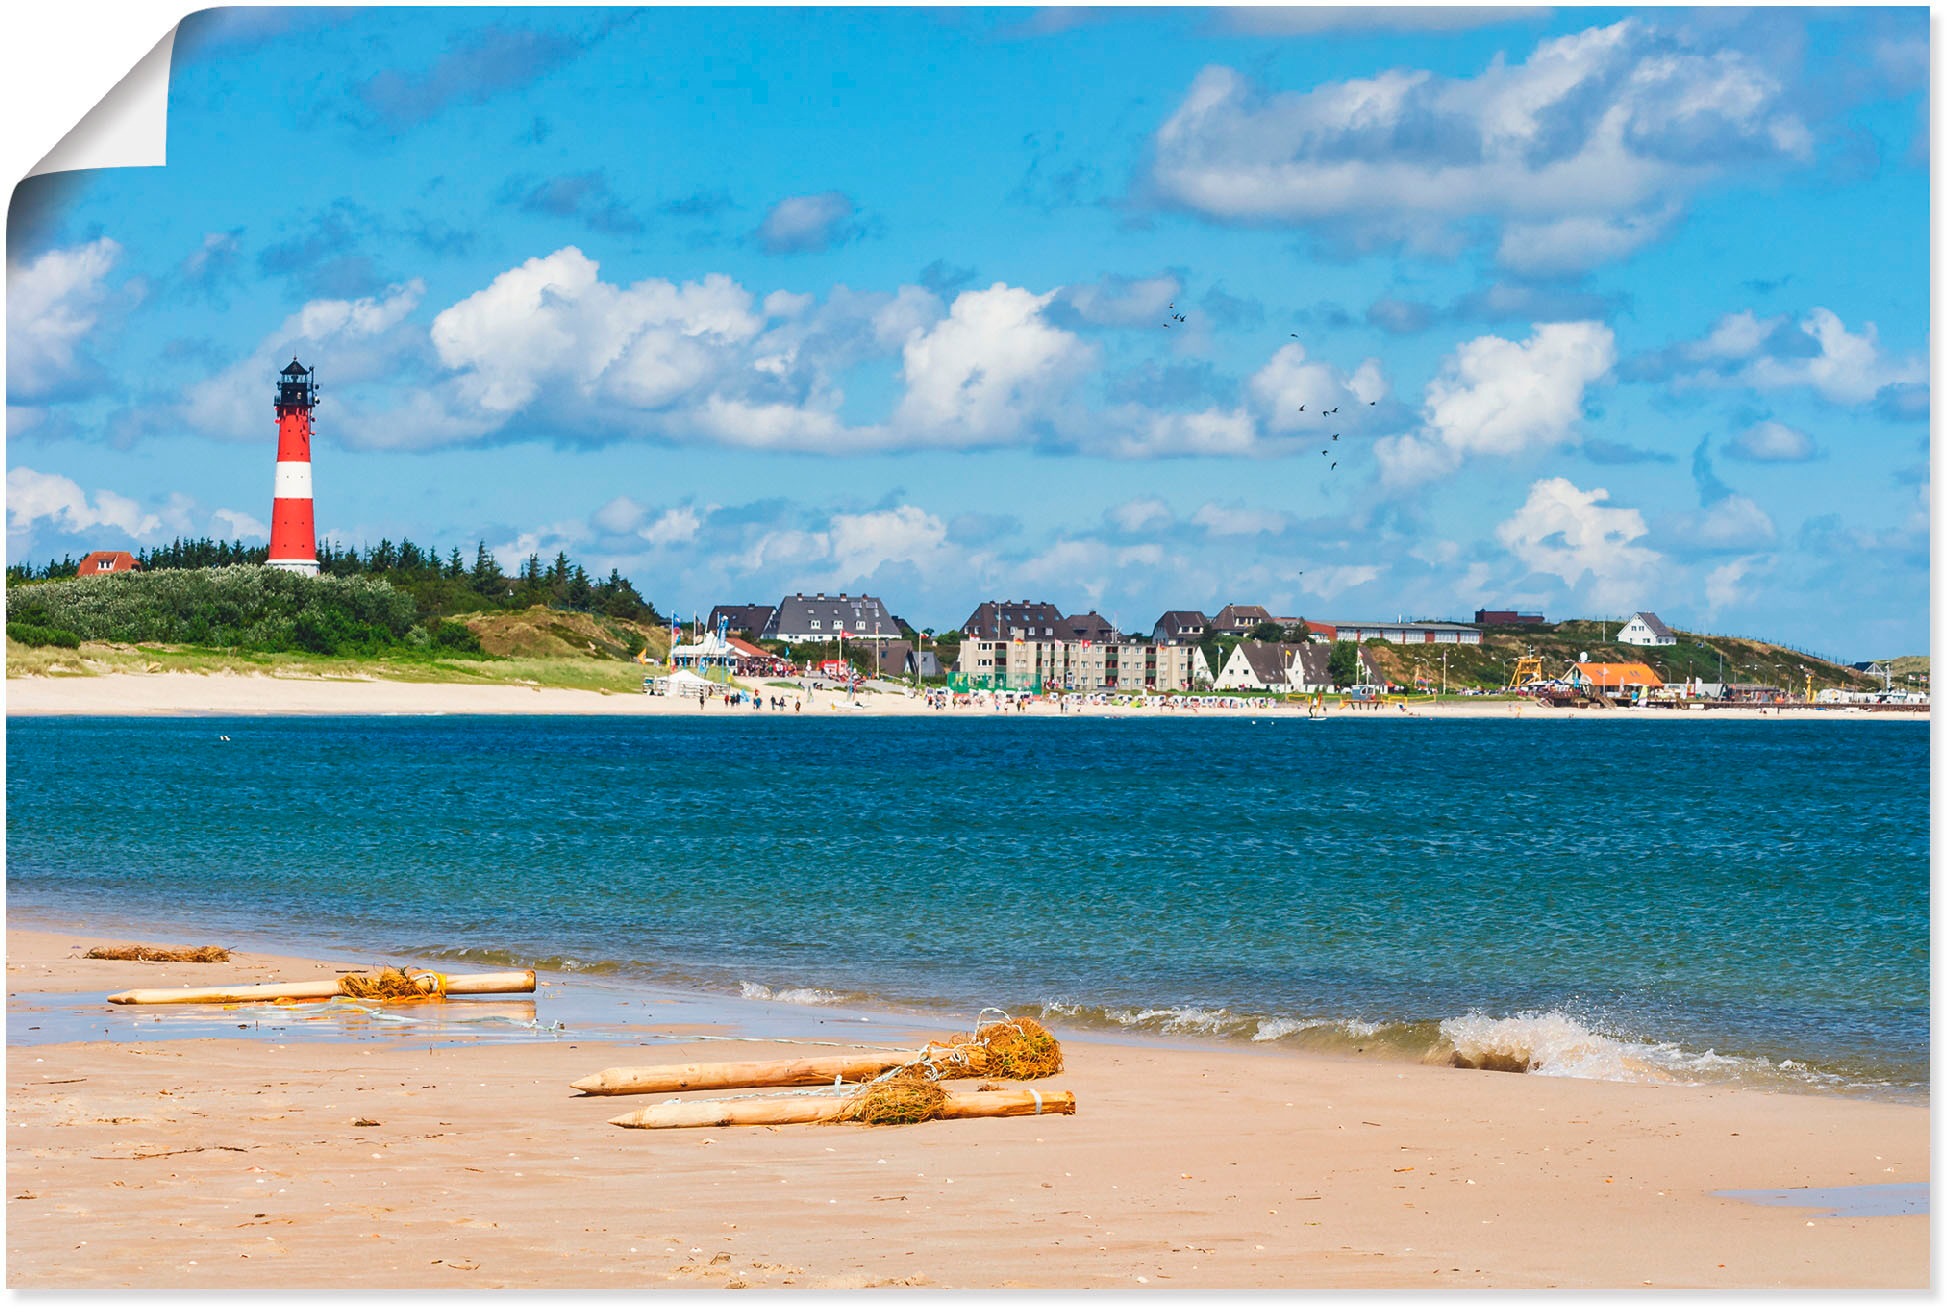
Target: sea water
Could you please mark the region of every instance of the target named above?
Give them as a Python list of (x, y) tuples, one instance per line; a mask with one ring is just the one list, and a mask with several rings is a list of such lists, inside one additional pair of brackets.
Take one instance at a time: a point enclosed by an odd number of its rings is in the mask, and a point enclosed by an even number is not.
[(1077, 1028), (1180, 1035), (1589, 1078), (1717, 1082), (1925, 1098), (1929, 1047), (1928, 735), (1925, 725), (1813, 722), (1699, 723), (1619, 716), (1568, 721), (1187, 715), (1163, 717), (819, 717), (727, 710), (685, 717), (11, 718), (7, 737), (7, 893), (17, 922), (178, 926), (210, 942), (321, 942), (366, 958), (533, 964), (775, 1001), (862, 1002), (965, 1012), (989, 1004)]

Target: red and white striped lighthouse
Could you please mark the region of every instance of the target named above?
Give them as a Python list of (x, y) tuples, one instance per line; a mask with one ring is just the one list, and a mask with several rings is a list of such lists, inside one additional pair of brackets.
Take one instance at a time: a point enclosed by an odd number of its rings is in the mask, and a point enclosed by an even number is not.
[(275, 404), (278, 426), (278, 442), (268, 566), (311, 575), (318, 573), (313, 512), (310, 450), (312, 431), (312, 412), (317, 403), (317, 391), (313, 374), (295, 359), (280, 372)]

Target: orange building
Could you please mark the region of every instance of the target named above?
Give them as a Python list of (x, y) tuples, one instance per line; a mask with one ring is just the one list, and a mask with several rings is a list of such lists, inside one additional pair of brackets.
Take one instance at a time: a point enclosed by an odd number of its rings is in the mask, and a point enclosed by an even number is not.
[(1628, 696), (1631, 691), (1662, 688), (1663, 682), (1649, 666), (1641, 662), (1576, 662), (1565, 679), (1572, 686), (1611, 696)]

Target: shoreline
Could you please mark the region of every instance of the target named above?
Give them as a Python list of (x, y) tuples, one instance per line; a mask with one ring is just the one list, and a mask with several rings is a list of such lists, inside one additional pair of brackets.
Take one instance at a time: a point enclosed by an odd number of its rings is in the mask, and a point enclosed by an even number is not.
[[(1798, 1056), (1733, 1055), (1625, 1037), (1590, 1027), (1587, 1018), (1559, 1008), (1494, 1017), (1479, 1013), (1375, 1025), (1358, 1018), (1333, 1021), (1320, 1012), (1310, 1023), (1294, 1025), (1289, 1015), (1187, 1006), (1043, 1005), (1021, 1012), (1084, 1043), (1240, 1054), (1263, 1053), (1346, 1062), (1380, 1069), (1474, 1067), (1546, 1081), (1727, 1089), (1927, 1107), (1931, 1101), (1931, 1085), (1839, 1073)], [(716, 1028), (761, 1034), (781, 1032), (809, 1017), (824, 1031), (873, 1036), (880, 1045), (899, 1046), (917, 1035), (969, 1030), (983, 1002), (950, 1003), (885, 995), (835, 981), (732, 976), (707, 979), (642, 963), (469, 955), (419, 954), (403, 949), (365, 963), (410, 962), (445, 971), (535, 969), (574, 986), (548, 1012), (579, 1034), (631, 1020), (623, 995), (655, 994), (679, 1014)], [(345, 958), (350, 951), (321, 932), (233, 933), (181, 922), (96, 921), (98, 932), (130, 941), (203, 941), (214, 932), (231, 951), (244, 956)], [(11, 916), (10, 928), (63, 934), (86, 909), (39, 908)], [(108, 1037), (126, 1037), (129, 1028), (111, 1008)], [(204, 1035), (222, 1035), (229, 1026), (218, 1024)]]
[[(1308, 719), (1302, 703), (1168, 709), (1131, 705), (1080, 705), (1060, 710), (1040, 700), (1017, 712), (980, 704), (933, 711), (921, 699), (896, 693), (865, 692), (855, 707), (834, 689), (814, 692), (802, 711), (730, 707), (717, 700), (700, 707), (688, 699), (515, 685), (452, 684), (170, 672), (166, 673), (12, 677), (4, 683), (7, 716), (413, 715), (515, 714), (650, 716), (670, 715), (754, 719), (804, 715), (965, 717), (1000, 716), (1054, 719), (1244, 717)], [(1930, 723), (1930, 707), (1869, 710), (1861, 707), (1754, 706), (1750, 707), (1558, 709), (1522, 702), (1455, 697), (1398, 708), (1329, 710), (1326, 720), (1503, 719), (1543, 722), (1563, 721), (1704, 723), (1792, 721)]]
[(1924, 1288), (1931, 1278), (1927, 1215), (1841, 1215), (1755, 1203), (1719, 1191), (1911, 1186), (1929, 1179), (1928, 1107), (1736, 1088), (1624, 1084), (1061, 1031), (1069, 1069), (1040, 1085), (1077, 1092), (1076, 1117), (912, 1125), (629, 1132), (606, 1119), (661, 1097), (571, 1099), (566, 1082), (605, 1065), (725, 1059), (711, 1035), (761, 1017), (771, 1039), (879, 1041), (907, 1026), (934, 1033), (937, 1018), (884, 1012), (869, 1035), (820, 1027), (853, 1014), (839, 1008), (674, 997), (663, 987), (546, 971), (534, 1006), (544, 1019), (596, 988), (628, 995), (643, 1018), (621, 1028), (495, 1037), (354, 1030), (331, 1039), (209, 1036), (265, 1009), (233, 1009), (193, 1026), (159, 1008), (138, 1008), (141, 1038), (15, 1045), (28, 994), (99, 996), (120, 986), (305, 977), (373, 964), (353, 956), (246, 952), (227, 965), (86, 961), (81, 950), (121, 939), (81, 929), (8, 927), (10, 1260), (15, 1287), (789, 1287), (1286, 1288)]

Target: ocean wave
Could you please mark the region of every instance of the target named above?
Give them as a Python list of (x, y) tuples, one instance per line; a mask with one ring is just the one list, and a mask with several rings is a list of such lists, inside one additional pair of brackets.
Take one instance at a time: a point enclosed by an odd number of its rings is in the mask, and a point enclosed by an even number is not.
[(1224, 1008), (1207, 1009), (1196, 1007), (1157, 1007), (1141, 1009), (1107, 1009), (1104, 1014), (1113, 1022), (1128, 1028), (1168, 1034), (1236, 1035), (1249, 1022)]
[[(1816, 1092), (1906, 1096), (1911, 1081), (1866, 1071), (1845, 1073), (1790, 1059), (1723, 1053), (1627, 1032), (1588, 1009), (1573, 1005), (1500, 1014), (1477, 1010), (1443, 1018), (1410, 1019), (1285, 1013), (1193, 1003), (1105, 1005), (1065, 997), (1008, 1009), (1014, 1013), (1078, 1029), (1289, 1048), (1301, 1051), (1540, 1076), (1630, 1083), (1725, 1084)], [(731, 991), (745, 1000), (807, 1007), (873, 1005), (952, 1009), (951, 999), (883, 996), (870, 991), (697, 977), (641, 963), (534, 957), (500, 948), (446, 945), (407, 949), (403, 955), (413, 959), (462, 961), (490, 966), (523, 966), (593, 975), (637, 974), (708, 992)]]
[(1382, 1036), (1387, 1028), (1384, 1023), (1352, 1019), (1335, 1019), (1314, 1017), (1300, 1018), (1276, 1016), (1258, 1021), (1256, 1032), (1250, 1037), (1256, 1042), (1274, 1042), (1295, 1037), (1309, 1035), (1315, 1038), (1327, 1036), (1352, 1040), (1370, 1040)]
[(1437, 1047), (1430, 1058), (1459, 1067), (1611, 1082), (1698, 1085), (1734, 1083), (1759, 1087), (1837, 1090), (1859, 1088), (1861, 1082), (1790, 1060), (1772, 1061), (1762, 1056), (1721, 1054), (1713, 1048), (1691, 1049), (1674, 1042), (1612, 1032), (1566, 1011), (1555, 1009), (1494, 1016), (1475, 1011), (1439, 1022), (1443, 1051)]
[(1600, 1033), (1559, 1009), (1494, 1017), (1478, 1011), (1440, 1021), (1439, 1034), (1450, 1048), (1450, 1064), (1464, 1068), (1631, 1082), (1671, 1079), (1681, 1066), (1699, 1064), (1695, 1058), (1687, 1062), (1678, 1046), (1626, 1039)]
[(560, 956), (542, 956), (500, 948), (444, 945), (409, 947), (401, 950), (400, 955), (415, 960), (439, 960), (498, 967), (570, 972), (587, 975), (608, 976), (639, 968), (638, 964), (611, 960), (592, 960)]
[(1548, 1077), (1632, 1083), (1737, 1084), (1768, 1088), (1862, 1092), (1895, 1087), (1786, 1060), (1689, 1049), (1677, 1043), (1617, 1032), (1597, 1021), (1561, 1008), (1492, 1015), (1478, 1010), (1438, 1020), (1374, 1020), (1367, 1018), (1257, 1013), (1200, 1005), (1092, 1006), (1070, 1000), (1050, 1000), (1026, 1011), (1082, 1028), (1266, 1044), (1317, 1052)]
[(780, 989), (746, 981), (739, 981), (739, 995), (748, 1000), (780, 1002), (797, 1005), (832, 1005), (848, 1001), (851, 995), (824, 989), (808, 987), (789, 987)]

